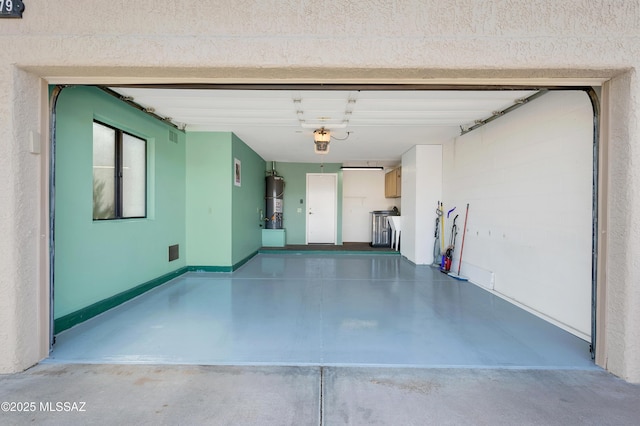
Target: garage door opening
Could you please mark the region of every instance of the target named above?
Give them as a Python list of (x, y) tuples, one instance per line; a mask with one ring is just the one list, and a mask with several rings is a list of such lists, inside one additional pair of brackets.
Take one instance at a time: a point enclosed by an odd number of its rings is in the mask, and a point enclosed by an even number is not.
[[(402, 87), (400, 99), (389, 97), (390, 87), (346, 87), (280, 87), (270, 92), (286, 93), (294, 124), (250, 126), (241, 120), (264, 117), (279, 121), (277, 102), (264, 87), (170, 87), (110, 88), (118, 98), (97, 87), (81, 86), (64, 89), (57, 100), (56, 116), (55, 191), (55, 294), (53, 323), (65, 328), (186, 272), (206, 271), (231, 272), (252, 258), (258, 246), (263, 196), (261, 188), (268, 162), (277, 162), (290, 176), (291, 187), (304, 175), (346, 165), (378, 164), (388, 168), (401, 166), (407, 183), (399, 200), (401, 214), (413, 224), (403, 230), (403, 260), (417, 270), (427, 264), (421, 256), (432, 249), (435, 205), (426, 205), (421, 184), (425, 165), (420, 146), (440, 146), (442, 171), (439, 200), (461, 211), (468, 202), (472, 206), (462, 269), (473, 285), (539, 316), (591, 344), (595, 338), (593, 253), (594, 240), (597, 158), (597, 121), (592, 104), (593, 91), (573, 88), (552, 88), (543, 96), (505, 115), (500, 112), (538, 92), (539, 88), (481, 88), (475, 91), (449, 90), (444, 98), (428, 98), (438, 91)], [(84, 198), (91, 197), (91, 132), (86, 124), (98, 120), (147, 141), (147, 217), (108, 221), (86, 220)], [(189, 115), (202, 122), (208, 107), (200, 95), (205, 91), (218, 94), (230, 105), (240, 102), (231, 92), (253, 91), (259, 95), (252, 110), (236, 105), (233, 112), (206, 125), (185, 123)], [(323, 121), (311, 122), (310, 117), (324, 117), (324, 124), (346, 133), (347, 141), (334, 140), (330, 154), (319, 158), (307, 137)], [(341, 193), (358, 176), (340, 171), (340, 234), (354, 221), (347, 208), (366, 201), (370, 194)], [(307, 90), (318, 92), (318, 104), (344, 101), (340, 127), (328, 118), (302, 108)], [(301, 224), (306, 201), (293, 188), (284, 200), (286, 220), (293, 238)], [(460, 110), (460, 104), (473, 94), (477, 94), (475, 107), (468, 107), (468, 119), (438, 125), (433, 108)], [(310, 143), (284, 146), (266, 144), (268, 138), (281, 142), (280, 127)], [(242, 161), (242, 184), (234, 186), (230, 169), (235, 160)], [(166, 258), (167, 246), (182, 246), (184, 255), (169, 262)], [(523, 91), (501, 106), (495, 106), (496, 98)], [(490, 115), (475, 109), (481, 103), (490, 104)], [(428, 135), (419, 131), (415, 122), (433, 128)], [(358, 107), (367, 112), (358, 126)], [(177, 105), (177, 111), (164, 111), (165, 105)], [(366, 188), (362, 181), (351, 188)]]

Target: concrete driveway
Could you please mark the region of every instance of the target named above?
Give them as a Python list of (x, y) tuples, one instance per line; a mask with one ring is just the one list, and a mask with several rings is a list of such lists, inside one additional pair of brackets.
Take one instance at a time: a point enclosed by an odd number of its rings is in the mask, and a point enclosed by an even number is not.
[(198, 424), (221, 425), (413, 425), (637, 425), (640, 418), (640, 386), (627, 383), (603, 371), (583, 370), (451, 369), (323, 367), (138, 365), (98, 365), (40, 364), (22, 373), (0, 376), (0, 424), (23, 425), (122, 424), (153, 425)]

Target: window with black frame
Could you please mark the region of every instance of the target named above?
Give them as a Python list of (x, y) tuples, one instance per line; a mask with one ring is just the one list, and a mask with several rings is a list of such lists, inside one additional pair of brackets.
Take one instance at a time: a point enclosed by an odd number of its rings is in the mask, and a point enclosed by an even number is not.
[(102, 220), (146, 217), (146, 149), (147, 141), (116, 128), (94, 120), (93, 125), (93, 220)]

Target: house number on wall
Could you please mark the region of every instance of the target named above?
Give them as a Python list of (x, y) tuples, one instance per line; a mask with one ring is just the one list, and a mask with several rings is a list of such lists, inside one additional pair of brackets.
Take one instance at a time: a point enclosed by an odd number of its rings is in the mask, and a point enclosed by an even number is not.
[(20, 0), (0, 0), (0, 18), (22, 18), (22, 14), (25, 8), (24, 3)]

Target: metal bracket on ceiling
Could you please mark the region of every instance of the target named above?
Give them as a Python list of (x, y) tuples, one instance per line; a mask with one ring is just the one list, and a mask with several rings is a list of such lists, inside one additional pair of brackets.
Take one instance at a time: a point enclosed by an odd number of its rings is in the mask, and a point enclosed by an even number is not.
[(106, 93), (137, 109), (166, 124), (180, 131), (184, 131), (185, 126), (180, 126), (172, 122), (172, 117), (164, 117), (159, 115), (155, 113), (155, 108), (151, 107), (145, 107), (135, 102), (133, 97), (129, 96), (124, 96), (118, 93), (107, 87), (98, 85), (97, 87)]
[(521, 98), (514, 101), (514, 104), (503, 110), (497, 111), (493, 111), (491, 116), (485, 119), (481, 119), (475, 120), (473, 126), (466, 127), (460, 126), (461, 131), (460, 136), (464, 135), (498, 118), (503, 116), (512, 111), (534, 100), (547, 93), (550, 89), (541, 89), (537, 91), (537, 92), (530, 96), (525, 98)]

